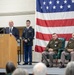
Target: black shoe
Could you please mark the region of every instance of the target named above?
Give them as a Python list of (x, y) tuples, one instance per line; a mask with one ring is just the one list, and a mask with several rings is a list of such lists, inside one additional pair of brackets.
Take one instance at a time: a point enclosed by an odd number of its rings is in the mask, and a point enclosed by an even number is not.
[(54, 66), (52, 65), (48, 66), (51, 68)]
[(46, 65), (48, 67), (51, 65)]
[(67, 67), (63, 64), (62, 63), (61, 61), (60, 64), (59, 68), (64, 68)]
[(28, 63), (24, 63), (23, 65), (28, 65)]
[(32, 65), (32, 63), (29, 63), (29, 65)]
[(65, 68), (67, 66), (62, 65), (58, 68)]

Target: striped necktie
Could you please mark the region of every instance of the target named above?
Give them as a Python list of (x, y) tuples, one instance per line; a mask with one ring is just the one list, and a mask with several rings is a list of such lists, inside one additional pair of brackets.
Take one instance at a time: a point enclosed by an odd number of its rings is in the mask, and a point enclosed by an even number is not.
[(10, 28), (10, 33), (12, 33), (12, 28)]

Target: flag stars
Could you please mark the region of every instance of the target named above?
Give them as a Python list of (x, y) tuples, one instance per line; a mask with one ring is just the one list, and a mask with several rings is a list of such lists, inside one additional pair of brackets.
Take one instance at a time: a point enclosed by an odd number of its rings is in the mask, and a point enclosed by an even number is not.
[(61, 1), (57, 0), (57, 4), (61, 3), (59, 2)]
[(53, 9), (56, 9), (56, 6), (53, 6)]
[(72, 7), (70, 2), (67, 1), (69, 0), (63, 0), (63, 2), (60, 0), (56, 0), (55, 2), (52, 0), (47, 0), (49, 1), (41, 0), (44, 2), (41, 3), (39, 8), (41, 12), (58, 12), (71, 11), (66, 9), (70, 9)]
[(44, 1), (43, 4), (44, 5), (47, 3)]
[(61, 9), (64, 7), (61, 5), (60, 8)]
[(42, 10), (42, 5), (41, 8)]
[(47, 5), (46, 7), (47, 11), (49, 8)]
[(67, 3), (67, 0), (64, 0), (64, 3)]
[(71, 5), (68, 5), (68, 8), (71, 8)]
[(52, 1), (49, 1), (49, 4), (52, 4)]

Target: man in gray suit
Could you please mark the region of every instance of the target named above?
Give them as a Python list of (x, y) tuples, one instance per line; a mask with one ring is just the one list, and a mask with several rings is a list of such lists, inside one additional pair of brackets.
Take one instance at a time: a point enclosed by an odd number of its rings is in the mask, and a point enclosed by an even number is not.
[(9, 21), (9, 27), (6, 28), (5, 31), (6, 34), (10, 34), (14, 35), (16, 39), (19, 39), (19, 33), (18, 29), (14, 27), (14, 22), (13, 21)]

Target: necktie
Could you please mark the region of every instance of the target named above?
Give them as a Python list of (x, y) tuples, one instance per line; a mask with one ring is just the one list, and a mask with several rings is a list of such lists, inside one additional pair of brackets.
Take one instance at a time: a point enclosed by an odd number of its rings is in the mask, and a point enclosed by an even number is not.
[(10, 33), (12, 33), (12, 29), (10, 27)]

